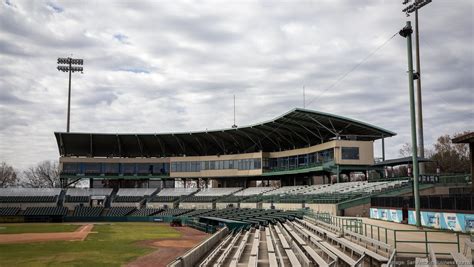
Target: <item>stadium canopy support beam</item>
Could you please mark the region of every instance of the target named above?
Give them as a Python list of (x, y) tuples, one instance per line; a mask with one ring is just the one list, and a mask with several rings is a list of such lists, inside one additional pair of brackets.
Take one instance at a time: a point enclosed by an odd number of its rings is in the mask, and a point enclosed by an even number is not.
[(416, 124), (415, 107), (414, 84), (413, 58), (412, 53), (412, 39), (411, 37), (413, 32), (410, 21), (406, 21), (406, 26), (398, 33), (403, 37), (407, 38), (407, 46), (408, 66), (409, 88), (410, 109), (411, 125), (412, 152), (413, 172), (414, 196), (415, 204), (416, 226), (421, 227), (420, 202), (418, 181), (419, 177), (419, 169), (418, 160), (417, 145)]
[(385, 161), (385, 146), (384, 137), (383, 134), (381, 139), (382, 147), (382, 161)]

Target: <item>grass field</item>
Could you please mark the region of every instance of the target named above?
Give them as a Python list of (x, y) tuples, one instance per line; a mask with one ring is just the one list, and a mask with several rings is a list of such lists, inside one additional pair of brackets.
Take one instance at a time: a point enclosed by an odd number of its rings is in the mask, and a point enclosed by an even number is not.
[[(119, 266), (132, 260), (153, 250), (152, 248), (137, 244), (139, 241), (164, 238), (175, 238), (180, 237), (180, 233), (167, 225), (152, 223), (114, 223), (110, 224), (101, 224), (95, 225), (91, 233), (85, 241), (57, 241), (36, 243), (20, 244), (0, 244), (0, 266)], [(15, 225), (12, 228), (8, 227), (2, 230), (21, 232), (42, 232), (61, 231), (57, 229), (65, 231), (73, 231), (76, 229), (67, 227), (76, 227), (78, 226), (62, 224), (25, 224), (21, 225)], [(5, 225), (0, 225), (0, 227), (5, 227)]]

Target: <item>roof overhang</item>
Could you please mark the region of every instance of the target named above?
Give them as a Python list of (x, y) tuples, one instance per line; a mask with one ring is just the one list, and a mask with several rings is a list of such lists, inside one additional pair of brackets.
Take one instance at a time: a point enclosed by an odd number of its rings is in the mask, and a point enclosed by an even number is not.
[(452, 139), (452, 142), (455, 143), (474, 143), (474, 132), (468, 132), (468, 133), (458, 136)]
[[(387, 160), (374, 164), (373, 166), (377, 167), (392, 166), (396, 166), (412, 164), (413, 161), (411, 155), (410, 157), (406, 157), (394, 159)], [(418, 161), (419, 163), (424, 162), (432, 162), (432, 160), (425, 158), (418, 157)]]
[(310, 110), (296, 108), (272, 120), (243, 127), (206, 131), (170, 133), (127, 133), (123, 134), (105, 133), (76, 133), (54, 132), (61, 156), (106, 157), (155, 157), (213, 155), (234, 154), (248, 153), (261, 151), (268, 152), (279, 151), (307, 147), (327, 142), (336, 139), (341, 139), (365, 141), (372, 141), (382, 138), (394, 136), (396, 133), (367, 123), (336, 115)]

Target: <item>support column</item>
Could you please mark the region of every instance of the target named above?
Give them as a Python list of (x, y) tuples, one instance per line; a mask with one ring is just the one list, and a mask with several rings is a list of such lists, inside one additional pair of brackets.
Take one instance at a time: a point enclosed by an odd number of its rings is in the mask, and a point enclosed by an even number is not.
[(471, 173), (472, 189), (473, 194), (474, 192), (474, 156), (474, 143), (472, 142), (470, 142), (469, 145), (470, 152), (471, 164)]
[(416, 223), (416, 227), (421, 227), (420, 198), (419, 195), (419, 170), (418, 159), (416, 125), (415, 106), (414, 83), (413, 61), (412, 54), (412, 41), (411, 36), (413, 31), (411, 26), (411, 22), (407, 21), (405, 27), (400, 31), (400, 35), (407, 39), (407, 47), (408, 67), (409, 89), (410, 110), (411, 124), (411, 138), (413, 170), (414, 194), (415, 205)]
[(382, 160), (385, 161), (385, 147), (384, 138), (382, 135), (382, 141), (381, 139), (382, 143)]

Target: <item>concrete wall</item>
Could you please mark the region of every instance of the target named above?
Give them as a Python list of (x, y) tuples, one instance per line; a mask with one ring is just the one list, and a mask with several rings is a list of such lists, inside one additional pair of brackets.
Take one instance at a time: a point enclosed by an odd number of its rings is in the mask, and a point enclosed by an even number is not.
[(304, 205), (313, 211), (313, 212), (320, 213), (328, 213), (331, 215), (336, 216), (337, 214), (337, 204), (324, 204), (308, 203)]
[(257, 203), (254, 203), (256, 202), (250, 203), (251, 202), (247, 203), (241, 202), (240, 204), (240, 208), (257, 208)]
[(147, 208), (162, 208), (166, 205), (168, 208), (172, 208), (174, 207), (174, 203), (172, 202), (148, 202), (146, 205)]
[(229, 232), (227, 227), (220, 230), (210, 237), (198, 245), (187, 252), (182, 256), (178, 258), (173, 262), (167, 266), (174, 267), (182, 267), (197, 266), (197, 263), (219, 243)]
[(357, 206), (345, 209), (344, 210), (344, 216), (359, 217), (370, 217), (370, 210), (371, 204), (369, 203), (365, 203), (367, 204), (362, 204)]
[[(300, 203), (274, 203), (275, 209), (288, 210), (297, 210), (302, 208), (302, 204)], [(265, 209), (270, 209), (271, 207), (271, 203), (262, 203), (262, 208)]]
[(228, 205), (233, 204), (233, 207), (236, 208), (237, 208), (239, 203), (235, 202), (231, 203), (218, 203), (220, 202), (216, 203), (216, 209), (224, 209), (228, 207)]
[(188, 209), (213, 209), (213, 203), (211, 202), (182, 202), (179, 204), (179, 208)]
[[(374, 163), (373, 145), (373, 141), (357, 141), (341, 140), (337, 140), (335, 150), (335, 162), (339, 164), (348, 165), (373, 165)], [(359, 147), (359, 160), (342, 160), (341, 156), (342, 147)]]

